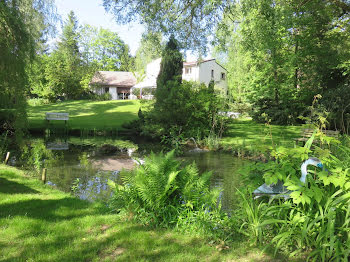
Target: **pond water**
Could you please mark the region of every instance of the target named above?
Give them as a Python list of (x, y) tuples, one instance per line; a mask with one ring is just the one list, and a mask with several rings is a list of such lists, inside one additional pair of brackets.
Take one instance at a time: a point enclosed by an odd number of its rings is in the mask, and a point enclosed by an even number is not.
[[(78, 197), (92, 201), (96, 199), (106, 200), (111, 196), (112, 192), (108, 184), (108, 179), (118, 183), (119, 173), (118, 171), (124, 168), (131, 169), (137, 165), (137, 161), (151, 151), (156, 151), (160, 150), (154, 145), (148, 145), (143, 142), (134, 143), (130, 141), (123, 139), (100, 137), (87, 138), (68, 137), (56, 139), (38, 138), (31, 139), (31, 148), (38, 147), (41, 152), (45, 157), (43, 164), (47, 169), (47, 183), (65, 192), (72, 192)], [(213, 171), (211, 186), (222, 189), (221, 199), (223, 208), (229, 211), (235, 200), (235, 189), (239, 184), (240, 180), (237, 171), (244, 163), (241, 159), (234, 157), (230, 154), (221, 152), (187, 152), (178, 159), (186, 163), (196, 162), (200, 172)]]

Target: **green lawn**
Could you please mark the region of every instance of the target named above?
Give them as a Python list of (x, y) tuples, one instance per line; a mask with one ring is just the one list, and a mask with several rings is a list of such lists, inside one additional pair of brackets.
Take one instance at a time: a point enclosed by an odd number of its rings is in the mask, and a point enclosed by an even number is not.
[[(137, 114), (140, 106), (139, 101), (135, 100), (126, 100), (120, 101), (116, 100), (112, 101), (99, 101), (80, 100), (76, 101), (66, 101), (52, 104), (36, 106), (28, 106), (28, 113), (29, 129), (40, 129), (44, 128), (46, 124), (45, 117), (45, 112), (65, 112), (69, 113), (69, 118), (68, 125), (70, 129), (86, 129), (90, 130), (95, 129), (99, 130), (110, 129), (121, 129), (121, 125), (137, 118)], [(53, 121), (53, 125), (61, 126), (63, 121)]]
[(234, 147), (241, 146), (247, 148), (253, 149), (259, 151), (265, 151), (267, 147), (272, 147), (272, 145), (278, 145), (293, 146), (295, 138), (300, 137), (301, 130), (306, 127), (300, 126), (287, 126), (271, 125), (259, 124), (250, 119), (234, 119), (228, 126), (227, 130), (220, 143), (224, 147)]
[[(66, 101), (54, 104), (35, 106), (28, 106), (29, 129), (40, 129), (44, 128), (46, 124), (45, 117), (45, 112), (68, 112), (70, 118), (68, 122), (69, 129), (91, 130), (122, 129), (122, 124), (138, 118), (137, 114), (140, 107), (140, 102), (135, 100), (113, 101), (96, 101), (80, 100), (78, 101)], [(237, 147), (249, 148), (258, 151), (264, 151), (273, 145), (285, 145), (292, 146), (295, 138), (299, 137), (301, 132), (302, 126), (285, 126), (258, 124), (249, 119), (235, 119), (229, 125), (225, 134), (220, 143), (224, 148)], [(62, 121), (55, 121), (51, 125), (59, 126), (63, 125)]]
[(23, 172), (0, 164), (0, 261), (87, 261), (280, 261), (271, 259), (268, 255), (261, 254), (258, 249), (250, 247), (248, 243), (240, 240), (228, 249), (221, 251), (217, 244), (211, 246), (203, 239), (196, 237), (178, 233), (172, 230), (152, 229), (138, 225), (134, 223), (121, 220), (117, 215), (109, 213), (103, 205), (80, 200), (66, 193), (61, 192), (26, 176)]

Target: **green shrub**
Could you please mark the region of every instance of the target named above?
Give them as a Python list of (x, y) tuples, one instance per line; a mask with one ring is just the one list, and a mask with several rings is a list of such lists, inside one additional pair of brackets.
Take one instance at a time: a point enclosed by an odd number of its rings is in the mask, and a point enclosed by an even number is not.
[(120, 174), (124, 185), (118, 185), (114, 196), (111, 201), (111, 205), (116, 211), (125, 213), (132, 216), (135, 219), (143, 223), (155, 226), (173, 226), (177, 224), (180, 215), (187, 211), (193, 212), (205, 209), (214, 211), (217, 207), (218, 190), (209, 190), (209, 180), (212, 173), (206, 173), (199, 175), (197, 167), (194, 163), (181, 168), (181, 163), (174, 159), (174, 151), (165, 154), (161, 153), (157, 155), (153, 153), (148, 157), (145, 158), (145, 163), (132, 171), (124, 171)]
[(112, 97), (110, 93), (106, 93), (99, 95), (100, 94), (96, 94), (93, 96), (93, 100), (102, 101), (107, 101), (111, 100)]
[(33, 98), (28, 100), (27, 101), (28, 105), (33, 106), (37, 106), (49, 104), (51, 103), (49, 99), (45, 98)]
[[(312, 261), (346, 261), (350, 253), (350, 240), (349, 236), (350, 226), (350, 164), (350, 148), (346, 146), (338, 146), (339, 141), (323, 136), (319, 131), (306, 143), (305, 147), (287, 148), (280, 147), (271, 152), (274, 160), (267, 163), (252, 164), (250, 172), (262, 176), (267, 184), (277, 183), (278, 180), (284, 181), (285, 186), (292, 191), (288, 201), (272, 201), (268, 204), (259, 204), (255, 202), (244, 201), (242, 208), (245, 212), (245, 224), (251, 233), (250, 237), (262, 244), (269, 242), (274, 246), (276, 251), (285, 251), (291, 255), (300, 254), (306, 252)], [(310, 168), (306, 183), (302, 184), (299, 179), (300, 175), (300, 164), (311, 155), (320, 158), (326, 169), (320, 170)], [(313, 138), (319, 135), (320, 146), (312, 145)], [(335, 151), (337, 156), (331, 153)]]
[(172, 149), (181, 150), (181, 146), (189, 139), (195, 137), (198, 141), (210, 135), (213, 137), (221, 137), (226, 125), (227, 119), (217, 114), (221, 103), (216, 95), (207, 87), (203, 84), (185, 81), (181, 84), (176, 81), (167, 81), (166, 86), (168, 90), (167, 96), (162, 98), (162, 102), (156, 106), (150, 110), (144, 112), (144, 121), (139, 123), (141, 125), (140, 129), (142, 135), (157, 138), (165, 145)]

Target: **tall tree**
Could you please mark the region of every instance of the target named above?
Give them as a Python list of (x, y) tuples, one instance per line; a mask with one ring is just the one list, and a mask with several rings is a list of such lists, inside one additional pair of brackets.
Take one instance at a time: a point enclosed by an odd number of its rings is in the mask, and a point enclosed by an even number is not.
[(173, 107), (170, 103), (176, 102), (174, 101), (170, 101), (169, 97), (170, 89), (175, 88), (181, 84), (182, 79), (183, 57), (181, 53), (179, 48), (179, 44), (172, 34), (163, 51), (159, 74), (157, 78), (157, 88), (155, 93), (156, 101), (154, 107), (161, 122), (166, 119), (166, 112), (172, 111)]
[(130, 70), (133, 65), (132, 59), (129, 53), (129, 46), (120, 38), (118, 34), (107, 29), (100, 28), (100, 29), (95, 28), (89, 25), (85, 25), (81, 31), (81, 37), (84, 39), (80, 43), (85, 64), (95, 63), (100, 70), (113, 71), (126, 71)]
[(159, 74), (157, 78), (157, 87), (156, 96), (157, 100), (162, 100), (160, 99), (164, 96), (160, 94), (164, 91), (162, 90), (168, 91), (166, 85), (168, 81), (175, 81), (180, 84), (182, 80), (183, 58), (182, 53), (181, 55), (179, 44), (173, 35), (172, 35), (167, 43), (165, 48), (162, 54), (162, 58), (160, 66), (160, 70)]
[(79, 50), (79, 28), (78, 21), (73, 11), (71, 11), (63, 27), (61, 39), (58, 43), (58, 47), (51, 55), (45, 71), (48, 84), (55, 95), (65, 96), (69, 98), (78, 98), (82, 92), (82, 88), (80, 83), (82, 76), (82, 63), (81, 54)]
[(195, 136), (200, 137), (207, 136), (212, 132), (217, 131), (218, 124), (216, 118), (219, 102), (214, 92), (214, 88), (213, 83), (209, 88), (202, 84), (194, 82), (182, 81), (183, 60), (179, 45), (174, 36), (171, 36), (164, 49), (159, 74), (157, 80), (157, 87), (155, 95), (156, 101), (153, 108), (145, 114), (143, 126), (143, 133), (161, 137), (164, 143), (177, 147), (182, 139), (190, 138)]
[[(267, 113), (272, 120), (281, 123), (292, 123), (298, 120), (298, 116), (305, 113), (315, 94), (322, 92), (331, 73), (347, 56), (338, 45), (340, 39), (344, 39), (344, 32), (334, 30), (339, 27), (339, 19), (343, 14), (341, 9), (326, 1), (317, 0), (300, 3), (295, 1), (281, 0), (277, 1), (267, 0), (258, 1), (254, 0), (244, 0), (235, 5), (230, 17), (223, 20), (218, 36), (222, 37), (220, 42), (226, 44), (230, 59), (228, 65), (230, 69), (230, 85), (231, 91), (244, 91), (246, 97), (254, 104), (255, 116), (258, 120), (263, 112)], [(342, 41), (343, 45), (347, 41)]]
[(135, 63), (135, 68), (137, 72), (141, 72), (142, 73), (145, 71), (147, 64), (153, 60), (161, 57), (162, 53), (163, 46), (162, 45), (162, 35), (163, 34), (147, 30), (147, 32), (143, 34), (140, 43), (140, 45), (136, 52)]
[(49, 31), (49, 25), (52, 17), (54, 17), (54, 9), (52, 1), (36, 0), (20, 0), (16, 1), (4, 0), (0, 2), (0, 129), (21, 131), (25, 126), (25, 120), (26, 116), (25, 105), (25, 94), (28, 89), (27, 69), (32, 61), (36, 51), (37, 51), (41, 42)]

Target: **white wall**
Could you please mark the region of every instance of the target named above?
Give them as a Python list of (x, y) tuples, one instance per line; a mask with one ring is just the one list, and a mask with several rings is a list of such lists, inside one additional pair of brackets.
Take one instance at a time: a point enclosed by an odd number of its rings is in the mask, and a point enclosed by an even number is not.
[(161, 58), (159, 58), (153, 61), (148, 64), (147, 63), (146, 72), (147, 77), (156, 77), (157, 79), (160, 69)]
[[(192, 81), (199, 81), (199, 67), (197, 66), (188, 66), (184, 65), (183, 69), (182, 78), (183, 80)], [(190, 69), (190, 72), (187, 72), (186, 74), (186, 69)]]
[[(208, 85), (211, 80), (213, 79), (215, 83), (215, 86), (220, 88), (224, 94), (226, 94), (228, 86), (227, 81), (227, 71), (219, 65), (217, 64), (215, 60), (210, 61), (199, 64), (199, 81), (204, 84)], [(222, 73), (226, 74), (225, 75), (225, 79), (223, 81), (222, 77)], [(214, 77), (212, 78), (211, 71), (214, 70)]]
[(109, 92), (111, 95), (111, 99), (114, 100), (118, 100), (117, 88), (115, 87), (111, 87), (109, 88)]
[[(111, 99), (114, 100), (118, 100), (117, 89), (116, 87), (108, 87), (109, 88), (109, 91), (108, 91), (111, 95)], [(94, 92), (99, 95), (102, 95), (106, 93), (105, 90), (106, 87), (96, 87)]]
[[(227, 71), (219, 65), (218, 65), (214, 59), (210, 61), (204, 62), (196, 66), (190, 66), (184, 64), (182, 76), (182, 80), (193, 81), (197, 81), (208, 85), (212, 79), (211, 74), (211, 70), (214, 70), (214, 78), (215, 86), (220, 89), (223, 94), (226, 94), (228, 86), (227, 81)], [(159, 73), (160, 68), (161, 58), (153, 61), (147, 65), (146, 74), (147, 76), (144, 82), (147, 82), (147, 79), (156, 79)], [(225, 80), (222, 80), (221, 73), (225, 73)], [(191, 72), (186, 73), (186, 68), (191, 68)]]

